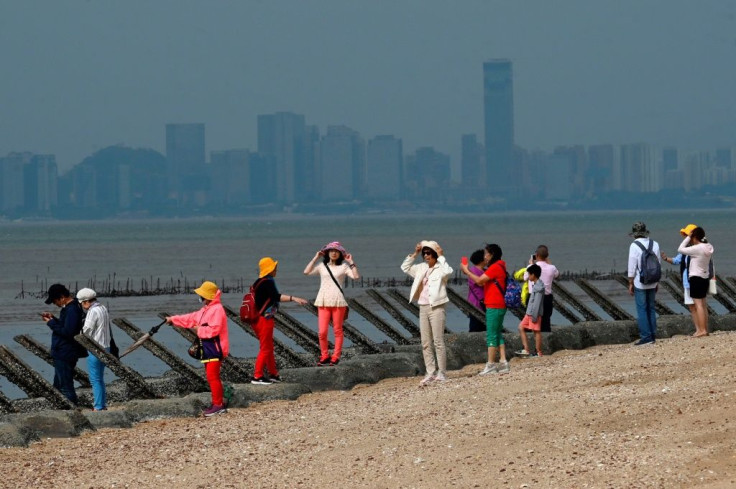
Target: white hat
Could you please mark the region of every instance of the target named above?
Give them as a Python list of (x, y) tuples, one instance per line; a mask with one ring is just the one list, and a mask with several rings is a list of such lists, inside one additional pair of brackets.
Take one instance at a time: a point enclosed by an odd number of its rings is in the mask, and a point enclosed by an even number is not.
[(421, 248), (429, 248), (439, 255), (439, 249), (440, 249), (439, 245), (436, 241), (430, 240), (422, 240), (420, 244)]
[(96, 293), (93, 289), (89, 288), (82, 288), (77, 292), (76, 296), (77, 300), (82, 301), (87, 301), (91, 300), (96, 299)]

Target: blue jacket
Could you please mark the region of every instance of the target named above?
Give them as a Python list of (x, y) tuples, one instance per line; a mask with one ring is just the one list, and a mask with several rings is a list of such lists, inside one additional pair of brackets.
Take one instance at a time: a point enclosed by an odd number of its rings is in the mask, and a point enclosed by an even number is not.
[(53, 318), (46, 323), (52, 331), (51, 356), (56, 360), (75, 361), (79, 358), (88, 356), (85, 348), (74, 340), (74, 336), (80, 333), (84, 324), (84, 312), (80, 304), (77, 299), (73, 299), (70, 303), (61, 308), (59, 318)]

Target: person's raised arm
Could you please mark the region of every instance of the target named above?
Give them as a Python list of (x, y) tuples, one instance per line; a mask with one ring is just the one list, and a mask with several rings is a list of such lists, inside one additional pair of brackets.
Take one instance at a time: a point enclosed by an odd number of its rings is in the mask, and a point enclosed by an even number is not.
[(304, 275), (308, 275), (314, 270), (316, 262), (324, 256), (323, 252), (319, 251), (315, 255), (308, 263), (304, 270)]

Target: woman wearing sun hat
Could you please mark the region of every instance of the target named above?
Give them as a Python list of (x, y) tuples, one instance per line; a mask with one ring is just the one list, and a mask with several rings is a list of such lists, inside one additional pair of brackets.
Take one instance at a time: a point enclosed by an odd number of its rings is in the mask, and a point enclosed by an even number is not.
[(292, 301), (301, 304), (308, 303), (305, 299), (289, 295), (281, 294), (276, 286), (275, 279), (277, 272), (278, 261), (270, 257), (264, 257), (259, 262), (259, 278), (252, 284), (255, 291), (255, 305), (257, 310), (261, 311), (258, 320), (253, 328), (259, 340), (259, 350), (256, 360), (252, 384), (268, 385), (281, 380), (275, 361), (273, 336), (274, 326), (274, 316), (278, 310), (280, 302)]
[[(688, 273), (689, 271), (690, 257), (679, 252), (674, 258), (670, 257), (665, 253), (661, 251), (661, 256), (664, 261), (675, 265), (679, 265), (683, 288), (684, 305), (690, 310), (693, 321), (695, 324), (695, 309), (694, 302), (690, 294), (690, 287)], [(689, 234), (698, 226), (694, 224), (689, 224), (680, 230), (680, 233), (683, 238), (690, 235)]]
[[(351, 256), (339, 242), (335, 241), (327, 244), (321, 248), (303, 270), (305, 275), (320, 275), (320, 287), (314, 303), (318, 310), (319, 340), (321, 354), (317, 366), (323, 366), (328, 365), (333, 366), (337, 365), (341, 356), (343, 341), (343, 323), (347, 313), (348, 307), (343, 291), (345, 285), (346, 277), (356, 280), (360, 278), (357, 268)], [(331, 357), (329, 353), (328, 331), (330, 322), (332, 322), (334, 334), (334, 350)]]
[[(420, 333), (426, 374), (419, 386), (424, 386), (434, 381), (446, 381), (446, 352), (444, 338), (446, 319), (445, 305), (449, 300), (447, 295), (446, 284), (453, 272), (452, 267), (447, 263), (442, 249), (436, 241), (429, 241), (425, 240), (416, 244), (414, 252), (406, 257), (401, 266), (402, 271), (414, 279), (408, 300), (417, 302), (420, 310)], [(422, 256), (422, 263), (414, 263), (417, 256)]]
[(710, 272), (710, 263), (715, 247), (707, 240), (703, 227), (696, 227), (686, 236), (677, 251), (691, 258), (688, 269), (688, 275), (690, 286), (690, 294), (694, 302), (695, 309), (693, 317), (696, 330), (693, 337), (708, 336), (708, 312), (706, 300), (709, 286)]
[(204, 342), (206, 341), (212, 348), (205, 348), (205, 352), (211, 352), (207, 357), (201, 360), (205, 367), (206, 376), (211, 389), (212, 405), (203, 411), (204, 416), (208, 417), (227, 412), (224, 400), (224, 393), (220, 375), (221, 360), (229, 355), (229, 344), (227, 322), (227, 317), (221, 302), (221, 292), (217, 285), (210, 281), (204, 281), (199, 288), (193, 290), (204, 304), (202, 308), (197, 311), (187, 314), (166, 317), (166, 323), (185, 328), (191, 328), (196, 335)]

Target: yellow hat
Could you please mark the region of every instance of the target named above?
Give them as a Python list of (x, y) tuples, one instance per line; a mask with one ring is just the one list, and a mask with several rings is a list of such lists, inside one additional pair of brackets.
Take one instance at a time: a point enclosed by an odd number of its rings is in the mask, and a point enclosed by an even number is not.
[(203, 298), (207, 300), (212, 300), (215, 298), (216, 294), (219, 290), (218, 286), (214, 283), (210, 281), (204, 281), (200, 287), (194, 290), (194, 292)]
[(688, 224), (685, 228), (681, 229), (680, 232), (683, 237), (688, 236), (689, 236), (692, 231), (696, 228), (697, 228), (697, 225), (693, 224)]
[(259, 278), (265, 277), (275, 270), (278, 264), (278, 262), (269, 257), (263, 257), (259, 262), (259, 270), (260, 268)]

